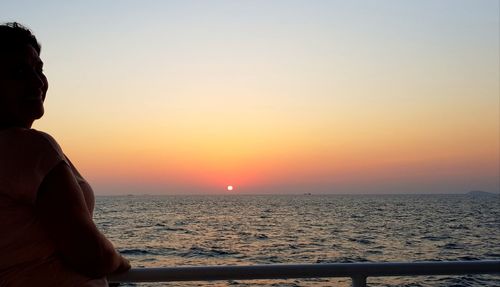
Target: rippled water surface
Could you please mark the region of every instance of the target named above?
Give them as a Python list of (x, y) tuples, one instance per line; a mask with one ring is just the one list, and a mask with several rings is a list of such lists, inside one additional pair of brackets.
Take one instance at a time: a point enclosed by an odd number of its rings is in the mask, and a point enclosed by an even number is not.
[[(442, 195), (299, 195), (259, 196), (229, 195), (225, 196), (143, 196), (97, 197), (96, 202), (95, 220), (100, 228), (135, 267), (159, 267), (195, 265), (241, 265), (279, 263), (329, 263), (338, 262), (463, 260), (500, 259), (500, 196)], [(368, 286), (500, 286), (500, 276), (477, 275), (473, 276), (441, 276), (368, 278)], [(169, 283), (169, 286), (350, 286), (350, 279), (308, 279), (304, 280), (275, 280)], [(166, 283), (148, 283), (137, 286), (167, 286)]]

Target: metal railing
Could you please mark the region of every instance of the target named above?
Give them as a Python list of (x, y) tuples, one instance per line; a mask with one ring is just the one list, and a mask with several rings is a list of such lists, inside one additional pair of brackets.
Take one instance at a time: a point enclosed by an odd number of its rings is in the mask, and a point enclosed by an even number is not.
[(483, 260), (481, 261), (445, 261), (402, 263), (398, 262), (376, 263), (342, 263), (320, 264), (299, 264), (295, 265), (281, 264), (238, 266), (211, 266), (156, 268), (135, 268), (125, 273), (108, 277), (108, 281), (117, 283), (134, 282), (158, 282), (191, 281), (234, 280), (273, 279), (312, 278), (337, 277), (351, 277), (353, 287), (362, 287), (366, 286), (367, 277), (400, 276), (443, 275), (488, 274), (500, 274), (500, 260)]

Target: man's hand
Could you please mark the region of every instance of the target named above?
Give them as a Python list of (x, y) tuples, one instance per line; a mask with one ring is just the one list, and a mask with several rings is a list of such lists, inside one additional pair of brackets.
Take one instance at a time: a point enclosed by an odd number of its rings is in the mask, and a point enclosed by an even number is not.
[(131, 269), (131, 266), (129, 260), (124, 257), (120, 255), (120, 257), (121, 261), (119, 266), (116, 270), (111, 273), (113, 274), (118, 274), (126, 272)]

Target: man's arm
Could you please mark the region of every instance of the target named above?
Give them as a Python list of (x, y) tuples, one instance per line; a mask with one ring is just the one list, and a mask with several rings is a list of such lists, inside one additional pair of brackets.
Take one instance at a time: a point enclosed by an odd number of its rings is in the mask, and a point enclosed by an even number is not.
[(130, 267), (129, 262), (115, 250), (112, 244), (96, 227), (86, 206), (84, 196), (69, 166), (65, 162), (61, 162), (49, 172), (40, 186), (37, 196), (36, 209), (42, 223), (55, 243), (58, 252), (66, 263), (80, 273), (93, 278), (102, 277), (116, 271), (127, 271)]

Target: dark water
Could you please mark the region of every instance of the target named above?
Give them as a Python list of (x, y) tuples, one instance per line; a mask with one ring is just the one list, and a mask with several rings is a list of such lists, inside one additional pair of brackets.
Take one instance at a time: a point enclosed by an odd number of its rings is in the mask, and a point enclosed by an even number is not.
[[(279, 263), (314, 263), (390, 261), (408, 262), (421, 261), (500, 259), (500, 196), (442, 195), (303, 195), (255, 196), (229, 195), (225, 196), (145, 196), (97, 197), (95, 219), (100, 228), (135, 267), (159, 267), (195, 265), (241, 265)], [(367, 278), (369, 286), (500, 286), (500, 276), (484, 275), (468, 276), (436, 276)], [(137, 286), (257, 286), (350, 286), (350, 279), (326, 279), (234, 281), (139, 284)]]

